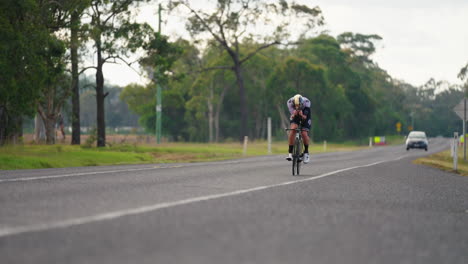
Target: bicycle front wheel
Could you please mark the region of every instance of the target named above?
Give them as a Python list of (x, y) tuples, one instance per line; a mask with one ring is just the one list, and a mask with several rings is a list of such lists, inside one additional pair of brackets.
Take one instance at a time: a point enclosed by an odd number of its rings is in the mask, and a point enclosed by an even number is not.
[(299, 159), (297, 160), (296, 171), (296, 175), (299, 175), (300, 174), (301, 160)]
[(296, 137), (293, 150), (293, 175), (298, 175), (300, 174), (301, 154), (301, 141), (298, 137), (297, 139)]
[(294, 155), (293, 157), (292, 164), (292, 175), (294, 176), (296, 172), (297, 163), (297, 159)]

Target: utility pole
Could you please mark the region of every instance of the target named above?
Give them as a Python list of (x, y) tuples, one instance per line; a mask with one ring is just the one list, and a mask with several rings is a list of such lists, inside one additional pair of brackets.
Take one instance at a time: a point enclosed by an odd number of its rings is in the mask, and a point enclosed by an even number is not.
[[(157, 88), (156, 99), (157, 103), (156, 104), (156, 134), (157, 144), (160, 144), (161, 139), (162, 127), (161, 129), (162, 121), (162, 89), (159, 80), (160, 75), (159, 68), (160, 67), (156, 66), (156, 84)], [(161, 31), (161, 13), (162, 9), (161, 4), (159, 4), (158, 13), (158, 32), (160, 35)]]
[(410, 115), (411, 115), (411, 125), (413, 131), (414, 129), (414, 112), (412, 111)]

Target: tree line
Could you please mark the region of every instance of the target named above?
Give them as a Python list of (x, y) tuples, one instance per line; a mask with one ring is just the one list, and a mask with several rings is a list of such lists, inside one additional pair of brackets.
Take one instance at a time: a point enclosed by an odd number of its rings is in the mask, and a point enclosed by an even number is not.
[[(0, 3), (0, 32), (1, 36), (0, 71), (0, 145), (21, 137), (23, 118), (39, 114), (45, 125), (48, 145), (55, 143), (54, 126), (66, 102), (71, 100), (72, 144), (80, 144), (80, 75), (89, 70), (95, 70), (95, 79), (91, 86), (95, 98), (97, 137), (97, 146), (106, 146), (106, 114), (105, 98), (110, 94), (102, 68), (107, 63), (139, 64), (149, 75), (154, 74), (153, 82), (146, 85), (131, 84), (124, 88), (120, 97), (139, 118), (139, 123), (150, 133), (154, 133), (156, 120), (156, 84), (163, 86), (163, 135), (173, 140), (213, 142), (229, 139), (237, 140), (246, 135), (253, 139), (264, 138), (266, 131), (266, 117), (272, 117), (276, 137), (283, 137), (288, 118), (285, 105), (287, 99), (298, 92), (312, 100), (313, 129), (311, 133), (314, 140), (335, 140), (358, 139), (373, 135), (396, 134), (395, 123), (403, 123), (403, 134), (411, 129), (426, 130), (429, 135), (448, 135), (459, 127), (457, 117), (451, 110), (463, 96), (463, 87), (431, 79), (423, 86), (417, 87), (393, 78), (372, 60), (380, 36), (346, 32), (335, 37), (319, 32), (324, 20), (320, 8), (297, 4), (291, 1), (215, 1), (216, 8), (195, 8), (194, 1), (172, 1), (164, 7), (167, 12), (175, 12), (186, 18), (186, 29), (192, 38), (174, 40), (156, 31), (147, 24), (135, 22), (137, 6), (152, 1), (113, 0), (64, 0), (58, 1), (36, 0), (5, 0)], [(82, 61), (86, 54), (94, 54), (93, 66), (84, 67)], [(466, 80), (467, 65), (459, 71), (460, 80)], [(137, 55), (136, 62), (129, 61)]]
[[(315, 141), (361, 139), (376, 135), (405, 135), (411, 130), (425, 130), (431, 136), (448, 136), (461, 128), (461, 123), (452, 109), (463, 97), (462, 87), (443, 81), (429, 80), (423, 86), (417, 87), (392, 77), (370, 58), (376, 50), (374, 42), (380, 40), (379, 35), (366, 35), (346, 32), (335, 38), (325, 34), (301, 40), (293, 48), (274, 46), (263, 50), (249, 60), (242, 69), (244, 76), (249, 111), (248, 136), (254, 139), (265, 138), (267, 118), (273, 118), (274, 135), (278, 138), (285, 138), (284, 128), (290, 124), (285, 101), (298, 92), (312, 100), (312, 137)], [(228, 63), (231, 59), (225, 50), (215, 45), (201, 51), (184, 39), (172, 42), (183, 51), (171, 67), (173, 76), (183, 76), (169, 79), (163, 93), (163, 122), (166, 136), (173, 140), (216, 142), (228, 139), (234, 140), (238, 138), (241, 125), (241, 101), (236, 90), (236, 77), (233, 71), (216, 68)], [(154, 134), (156, 97), (154, 84), (144, 85), (131, 84), (126, 87), (120, 96), (140, 118), (140, 124)], [(247, 42), (240, 45), (240, 54), (246, 54), (259, 48), (257, 44)], [(187, 70), (195, 64), (197, 68), (217, 70), (197, 71)], [(399, 133), (396, 126), (398, 122), (403, 125)]]

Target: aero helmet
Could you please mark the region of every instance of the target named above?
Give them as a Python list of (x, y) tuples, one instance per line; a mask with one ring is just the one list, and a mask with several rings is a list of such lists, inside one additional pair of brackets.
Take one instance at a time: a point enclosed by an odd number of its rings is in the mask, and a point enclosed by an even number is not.
[(293, 98), (294, 98), (293, 101), (295, 107), (302, 108), (303, 106), (303, 98), (300, 94), (296, 94)]

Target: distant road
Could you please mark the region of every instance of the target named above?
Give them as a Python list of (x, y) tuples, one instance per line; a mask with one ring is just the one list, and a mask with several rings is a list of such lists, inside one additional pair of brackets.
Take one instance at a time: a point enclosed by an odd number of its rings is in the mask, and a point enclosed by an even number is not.
[(0, 263), (188, 263), (192, 264), (227, 263), (413, 263), (468, 263), (468, 178), (412, 163), (413, 159), (449, 148), (448, 139), (433, 139), (428, 152), (417, 150), (406, 151), (404, 146), (377, 147), (353, 152), (312, 154), (310, 164), (304, 166), (300, 176), (291, 176), (290, 163), (284, 160), (285, 155), (268, 156), (208, 163), (137, 165), (33, 170), (0, 171)]

